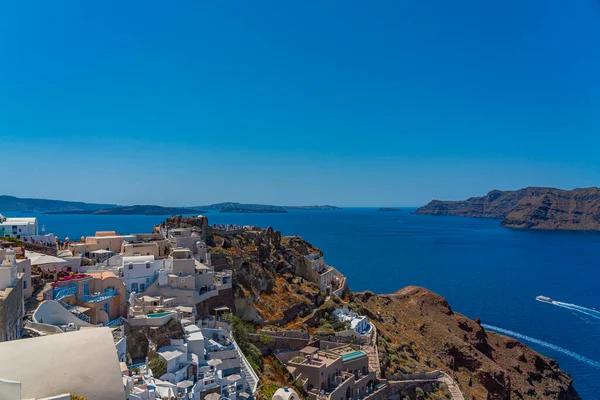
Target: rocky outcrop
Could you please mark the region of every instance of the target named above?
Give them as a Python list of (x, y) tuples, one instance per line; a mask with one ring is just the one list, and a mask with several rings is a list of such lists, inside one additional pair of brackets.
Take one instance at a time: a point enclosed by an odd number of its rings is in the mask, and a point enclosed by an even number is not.
[(514, 191), (501, 191), (495, 190), (482, 197), (475, 197), (462, 201), (445, 201), (435, 200), (415, 211), (416, 214), (439, 215), (447, 215), (484, 218), (495, 218), (502, 219), (502, 225), (506, 227), (536, 229), (596, 230), (600, 230), (600, 189), (594, 188), (567, 190), (548, 188), (531, 187)]
[(233, 271), (235, 303), (235, 313), (244, 319), (263, 324), (284, 325), (300, 315), (307, 315), (324, 301), (317, 286), (297, 275), (296, 270), (302, 265), (305, 254), (319, 253), (321, 251), (299, 237), (282, 237), (280, 232), (270, 228), (265, 229), (247, 230), (232, 236), (209, 235), (207, 241), (210, 246), (212, 260), (217, 261), (219, 270), (228, 269)]
[(431, 371), (437, 369), (442, 370), (453, 376), (460, 386), (466, 399), (508, 400), (513, 399), (546, 399), (575, 400), (580, 398), (572, 385), (572, 378), (560, 369), (555, 361), (541, 355), (515, 340), (486, 330), (479, 324), (453, 311), (445, 299), (427, 289), (416, 287), (407, 287), (391, 295), (374, 295), (370, 293), (359, 293), (354, 295), (354, 301), (360, 304), (375, 324), (379, 335), (378, 347), (382, 370), (390, 378), (404, 374)]
[(126, 320), (124, 324), (125, 330), (127, 351), (129, 355), (130, 359), (140, 361), (148, 357), (150, 353), (170, 344), (171, 339), (180, 339), (184, 337), (184, 332), (181, 324), (172, 319), (170, 322), (160, 327), (150, 327), (146, 326), (140, 327), (136, 327), (129, 325)]

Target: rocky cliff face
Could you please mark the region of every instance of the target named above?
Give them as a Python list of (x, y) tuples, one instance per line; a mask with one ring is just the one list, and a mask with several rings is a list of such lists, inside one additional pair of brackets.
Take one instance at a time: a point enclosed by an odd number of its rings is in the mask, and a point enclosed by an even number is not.
[(580, 398), (573, 387), (571, 377), (561, 370), (556, 362), (535, 352), (516, 340), (488, 331), (475, 322), (453, 311), (444, 298), (425, 289), (417, 287), (407, 287), (391, 295), (375, 295), (369, 292), (354, 294), (354, 301), (361, 305), (365, 312), (376, 325), (379, 335), (378, 347), (383, 371), (390, 377), (400, 374), (431, 371), (435, 369), (442, 370), (454, 376), (459, 383), (466, 399), (506, 400), (511, 399), (549, 399), (572, 400)]
[(502, 225), (507, 227), (522, 228), (547, 229), (593, 230), (600, 230), (600, 188), (577, 189), (570, 191), (554, 189), (529, 188), (526, 196), (522, 197), (503, 220)]
[(476, 197), (461, 201), (445, 201), (435, 200), (415, 211), (415, 214), (467, 216), (465, 217), (495, 218), (502, 219), (502, 226), (517, 228), (542, 229), (595, 230), (600, 229), (600, 188), (577, 189), (569, 191), (551, 188), (541, 188), (531, 187), (514, 191), (501, 191), (495, 190), (482, 197)]
[(304, 279), (295, 273), (297, 269), (303, 262), (305, 254), (320, 253), (320, 250), (298, 237), (281, 237), (281, 233), (270, 228), (263, 230), (245, 231), (231, 237), (223, 237), (216, 235), (209, 235), (208, 242), (211, 252), (227, 262), (225, 268), (232, 270), (235, 284), (235, 313), (244, 319), (267, 325), (283, 325), (301, 315), (306, 315), (323, 302), (322, 297), (317, 285)]

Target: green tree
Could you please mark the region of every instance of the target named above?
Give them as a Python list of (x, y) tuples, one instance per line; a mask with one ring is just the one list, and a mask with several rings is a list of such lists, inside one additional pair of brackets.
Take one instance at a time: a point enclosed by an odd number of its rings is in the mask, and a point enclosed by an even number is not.
[(159, 378), (165, 374), (166, 374), (167, 370), (167, 363), (160, 357), (159, 357), (152, 359), (148, 364), (148, 366), (152, 371), (154, 377)]
[(268, 346), (273, 340), (273, 338), (271, 336), (264, 333), (261, 333), (259, 337), (259, 342), (263, 345)]

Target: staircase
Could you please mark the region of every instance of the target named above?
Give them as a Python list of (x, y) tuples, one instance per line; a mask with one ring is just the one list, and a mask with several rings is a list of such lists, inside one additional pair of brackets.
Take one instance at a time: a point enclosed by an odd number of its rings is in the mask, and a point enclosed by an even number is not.
[(235, 341), (232, 334), (230, 334), (230, 338), (234, 345), (237, 354), (240, 360), (241, 368), (245, 380), (250, 394), (254, 394), (258, 388), (258, 384), (259, 378), (255, 371), (252, 368), (241, 350)]
[(123, 318), (121, 317), (119, 317), (111, 321), (106, 324), (107, 327), (115, 327), (122, 324), (123, 322)]
[(88, 323), (92, 323), (90, 317), (83, 313), (82, 313), (75, 308), (68, 304), (62, 301), (58, 301), (59, 303), (77, 317), (81, 320)]

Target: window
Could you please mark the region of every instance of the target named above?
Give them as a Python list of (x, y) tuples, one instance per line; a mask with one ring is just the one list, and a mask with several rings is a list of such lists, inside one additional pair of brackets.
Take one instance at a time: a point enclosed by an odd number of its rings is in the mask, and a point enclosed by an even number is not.
[(150, 262), (146, 262), (146, 268), (149, 269), (150, 269), (151, 263)]
[(25, 280), (23, 283), (23, 288), (26, 289), (27, 287), (27, 283)]
[(128, 266), (128, 269), (131, 270), (133, 269), (133, 265), (131, 262)]
[(142, 293), (145, 289), (145, 285), (146, 284), (142, 283), (140, 285), (140, 290)]

